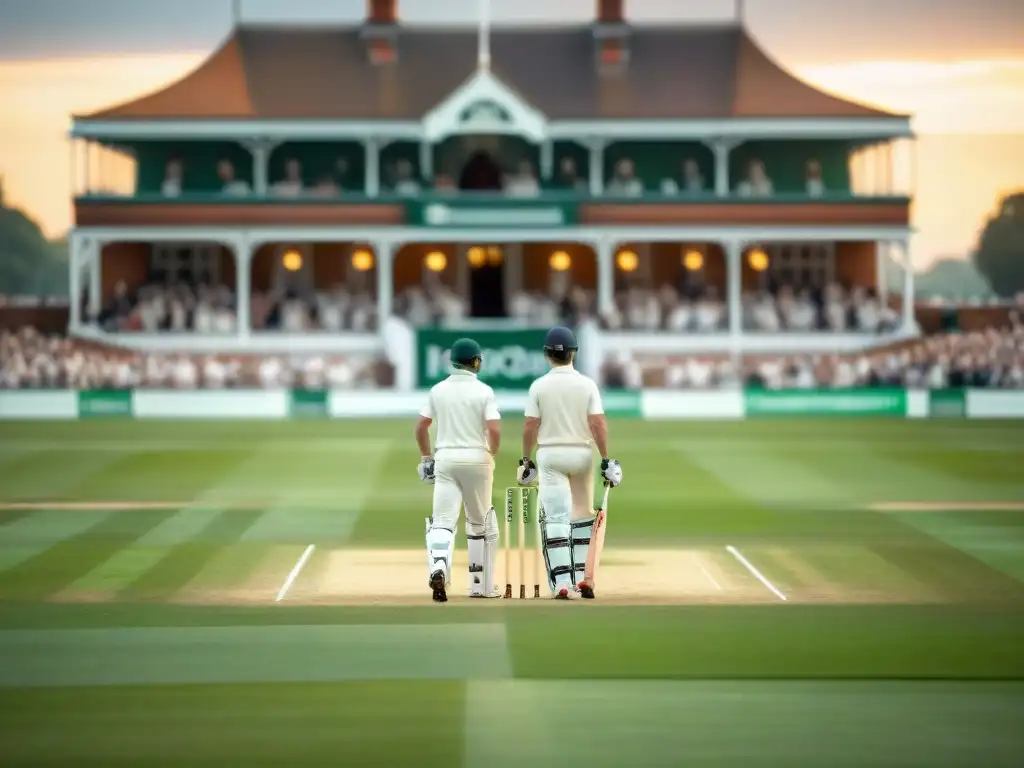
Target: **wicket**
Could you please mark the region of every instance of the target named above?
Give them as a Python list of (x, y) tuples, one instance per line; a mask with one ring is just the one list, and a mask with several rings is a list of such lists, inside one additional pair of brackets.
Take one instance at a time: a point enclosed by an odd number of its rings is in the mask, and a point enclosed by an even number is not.
[[(505, 497), (506, 501), (503, 552), (505, 567), (506, 584), (504, 599), (513, 598), (512, 584), (513, 541), (511, 536), (513, 519), (517, 521), (519, 573), (519, 599), (525, 599), (529, 574), (533, 574), (533, 598), (540, 598), (541, 584), (547, 582), (543, 572), (540, 526), (544, 512), (539, 500), (539, 494), (536, 487), (506, 487)], [(527, 547), (532, 550), (531, 571), (527, 571)], [(532, 545), (527, 542), (527, 529), (534, 530)], [(531, 520), (531, 505), (534, 513)]]

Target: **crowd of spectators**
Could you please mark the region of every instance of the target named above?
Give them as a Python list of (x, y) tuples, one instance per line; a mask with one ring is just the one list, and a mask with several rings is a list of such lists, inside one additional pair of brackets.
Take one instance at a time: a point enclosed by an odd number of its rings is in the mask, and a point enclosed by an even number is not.
[(16, 332), (0, 331), (0, 389), (52, 388), (97, 389), (155, 388), (159, 389), (290, 388), (323, 389), (374, 388), (393, 385), (393, 369), (381, 357), (356, 355), (264, 355), (220, 355), (138, 352), (61, 337), (43, 335), (30, 327)]
[[(509, 318), (530, 326), (576, 325), (592, 315), (594, 304), (594, 292), (575, 286), (548, 291), (518, 291), (511, 296), (507, 308), (507, 314)], [(400, 293), (395, 301), (395, 314), (403, 318), (416, 328), (458, 323), (467, 317), (468, 303), (465, 298), (449, 287), (439, 283), (414, 286)]]
[(194, 287), (182, 282), (167, 284), (148, 283), (131, 290), (123, 280), (116, 284), (113, 296), (103, 307), (98, 317), (92, 319), (107, 332), (125, 331), (146, 332), (170, 331), (175, 332), (194, 332), (202, 334), (230, 334), (236, 331), (236, 310), (234, 293), (226, 286), (199, 284)]
[(251, 301), (252, 328), (259, 330), (272, 330), (296, 333), (315, 331), (342, 332), (369, 332), (376, 329), (378, 322), (376, 301), (369, 291), (351, 291), (343, 283), (330, 290), (309, 292), (287, 291), (254, 292)]
[[(881, 301), (873, 288), (855, 288), (848, 290), (833, 282), (821, 290), (808, 288), (798, 289), (785, 285), (756, 292), (743, 292), (741, 299), (741, 322), (746, 332), (838, 332), (889, 333), (898, 329), (900, 321), (898, 313)], [(608, 330), (688, 332), (693, 333), (712, 333), (728, 330), (728, 306), (714, 286), (680, 290), (670, 284), (657, 289), (633, 287), (617, 292), (614, 309), (602, 314), (602, 326)]]
[[(538, 197), (546, 187), (585, 194), (590, 190), (589, 175), (581, 174), (574, 158), (566, 156), (561, 158), (550, 180), (541, 179), (532, 160), (519, 159), (509, 168), (494, 168), (494, 178), (483, 185), (464, 185), (463, 179), (443, 170), (435, 173), (429, 180), (422, 178), (411, 160), (402, 159), (383, 165), (381, 187), (389, 193), (405, 197), (415, 196), (425, 191), (455, 194), (460, 188), (499, 189), (509, 197), (524, 198)], [(670, 173), (659, 179), (644, 180), (638, 177), (634, 160), (627, 157), (616, 161), (610, 173), (604, 180), (604, 194), (617, 197), (638, 197), (648, 194), (659, 194), (670, 197), (707, 195), (715, 192), (714, 180), (706, 179), (696, 158), (686, 158)], [(364, 189), (365, 178), (356, 178), (347, 159), (339, 157), (325, 170), (313, 172), (305, 169), (299, 159), (289, 156), (283, 162), (283, 173), (269, 184), (268, 193), (271, 197), (330, 197)], [(752, 198), (773, 196), (776, 189), (763, 161), (755, 158), (749, 161), (740, 180), (732, 185), (732, 194)], [(165, 197), (179, 197), (188, 190), (188, 168), (184, 158), (174, 157), (166, 163), (160, 193)], [(237, 176), (234, 164), (229, 159), (220, 159), (216, 167), (221, 193), (232, 198), (253, 194), (252, 185)], [(827, 193), (819, 160), (809, 159), (804, 167), (804, 192), (811, 197), (822, 197)]]
[(797, 388), (903, 387), (914, 389), (939, 389), (949, 387), (1024, 388), (1024, 324), (1014, 323), (1011, 327), (967, 333), (945, 333), (855, 354), (785, 355), (699, 355), (689, 356), (634, 354), (620, 350), (613, 351), (606, 360), (602, 372), (603, 385), (610, 388), (664, 387), (674, 389), (711, 389), (743, 386), (776, 389)]

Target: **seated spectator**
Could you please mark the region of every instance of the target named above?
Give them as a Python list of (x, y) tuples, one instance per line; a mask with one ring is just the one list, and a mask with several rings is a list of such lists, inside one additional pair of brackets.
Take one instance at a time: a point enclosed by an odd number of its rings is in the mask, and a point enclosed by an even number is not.
[(318, 180), (310, 191), (311, 195), (322, 198), (331, 198), (339, 196), (342, 192), (342, 188), (338, 184), (333, 174), (328, 173), (320, 176)]
[(322, 293), (317, 295), (318, 309), (318, 317), (322, 328), (327, 331), (336, 332), (342, 331), (345, 327), (350, 307), (351, 299), (346, 290), (344, 284), (337, 284), (330, 293)]
[(706, 333), (721, 330), (725, 327), (728, 315), (724, 303), (718, 299), (717, 293), (714, 288), (709, 287), (702, 294), (696, 303), (695, 312), (695, 327), (698, 332)]
[(776, 310), (776, 303), (768, 292), (761, 292), (754, 301), (751, 308), (753, 324), (753, 330), (767, 332), (778, 332), (781, 328), (779, 314)]
[(231, 196), (246, 196), (250, 194), (251, 190), (249, 185), (246, 181), (236, 178), (234, 166), (228, 159), (222, 159), (218, 162), (217, 169), (217, 173), (222, 185), (221, 193)]
[(816, 160), (812, 159), (807, 162), (805, 173), (805, 185), (807, 194), (812, 197), (821, 197), (825, 195), (826, 191), (822, 175), (821, 164)]
[(615, 166), (614, 174), (605, 186), (605, 193), (612, 196), (631, 197), (639, 197), (643, 195), (644, 191), (643, 183), (635, 176), (635, 167), (633, 161), (628, 159), (621, 159)]
[(453, 178), (447, 174), (441, 173), (434, 176), (434, 188), (436, 192), (443, 194), (453, 194), (457, 193), (458, 189)]
[(555, 185), (558, 189), (580, 193), (586, 193), (589, 189), (589, 185), (586, 179), (581, 178), (578, 173), (576, 162), (572, 157), (563, 157), (559, 164), (559, 170), (555, 180)]
[(692, 159), (688, 159), (683, 162), (679, 178), (668, 177), (661, 182), (661, 192), (666, 195), (676, 195), (682, 192), (689, 195), (696, 195), (705, 191), (705, 180), (696, 161)]
[(161, 194), (165, 197), (179, 197), (183, 191), (183, 164), (181, 160), (177, 158), (173, 158), (166, 163), (164, 176), (161, 187)]
[(846, 330), (847, 324), (847, 307), (842, 290), (838, 285), (833, 283), (825, 287), (823, 299), (823, 310), (826, 328), (831, 331), (842, 332)]
[(755, 159), (750, 161), (746, 178), (737, 186), (737, 193), (743, 197), (767, 197), (773, 195), (773, 184), (767, 173), (763, 162)]
[(512, 197), (535, 197), (540, 195), (540, 186), (533, 168), (530, 162), (526, 160), (520, 160), (515, 173), (506, 178), (504, 185), (505, 194)]
[(401, 159), (396, 163), (395, 170), (395, 178), (393, 186), (393, 191), (397, 194), (403, 196), (415, 196), (421, 193), (421, 186), (419, 182), (415, 177), (413, 164), (408, 159)]
[(271, 188), (271, 192), (276, 195), (286, 197), (296, 197), (302, 195), (304, 188), (302, 177), (302, 168), (301, 163), (292, 157), (285, 162), (285, 178), (275, 183)]

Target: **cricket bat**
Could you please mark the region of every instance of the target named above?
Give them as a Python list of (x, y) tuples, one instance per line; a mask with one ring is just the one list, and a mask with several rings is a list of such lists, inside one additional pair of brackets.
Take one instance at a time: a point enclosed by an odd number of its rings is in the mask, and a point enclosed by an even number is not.
[(595, 585), (596, 575), (604, 542), (607, 520), (607, 510), (611, 486), (607, 481), (604, 485), (603, 499), (595, 517), (584, 573), (584, 580), (592, 589)]

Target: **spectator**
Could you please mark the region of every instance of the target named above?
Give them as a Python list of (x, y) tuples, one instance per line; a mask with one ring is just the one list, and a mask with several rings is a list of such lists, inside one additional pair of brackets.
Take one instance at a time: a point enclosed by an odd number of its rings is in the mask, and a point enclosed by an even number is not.
[(688, 159), (683, 162), (679, 179), (670, 177), (663, 180), (661, 186), (662, 193), (666, 195), (675, 195), (681, 192), (690, 195), (701, 194), (705, 189), (705, 180), (696, 161), (692, 159)]
[(165, 197), (179, 197), (183, 191), (183, 164), (181, 160), (177, 158), (173, 158), (166, 163), (164, 176), (161, 187), (161, 194)]
[(559, 171), (555, 183), (558, 188), (567, 191), (571, 191), (579, 193), (586, 193), (589, 188), (587, 181), (579, 176), (577, 168), (576, 161), (571, 157), (563, 157), (559, 164)]
[(624, 197), (639, 197), (643, 195), (644, 189), (642, 182), (635, 175), (635, 167), (633, 161), (629, 159), (621, 159), (616, 163), (613, 175), (606, 186), (605, 191), (608, 195)]
[(393, 189), (396, 194), (403, 196), (415, 196), (421, 193), (421, 186), (418, 180), (415, 178), (413, 165), (408, 159), (401, 159), (396, 163), (395, 170), (395, 178)]
[(517, 171), (506, 179), (504, 187), (505, 195), (522, 198), (540, 196), (540, 187), (536, 175), (530, 161), (522, 160), (518, 163)]
[(271, 190), (275, 195), (286, 197), (296, 197), (301, 196), (304, 190), (302, 175), (302, 165), (297, 159), (291, 158), (285, 162), (285, 177), (274, 184)]
[(250, 194), (251, 190), (249, 184), (245, 181), (236, 178), (234, 166), (228, 159), (222, 159), (218, 162), (217, 169), (217, 173), (222, 185), (222, 193), (229, 196), (246, 196)]
[(812, 159), (807, 162), (805, 173), (805, 184), (807, 194), (812, 197), (820, 197), (825, 196), (826, 190), (822, 176), (822, 171), (821, 166), (818, 160)]
[(746, 178), (738, 184), (737, 193), (743, 197), (768, 197), (774, 194), (773, 184), (766, 172), (765, 166), (762, 161), (756, 159), (750, 161)]

